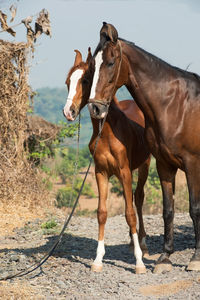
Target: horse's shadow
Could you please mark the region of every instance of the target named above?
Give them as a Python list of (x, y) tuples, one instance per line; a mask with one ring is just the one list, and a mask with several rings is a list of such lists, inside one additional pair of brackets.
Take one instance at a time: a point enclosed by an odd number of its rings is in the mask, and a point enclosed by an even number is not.
[[(65, 233), (62, 238), (61, 242), (55, 250), (52, 256), (57, 257), (61, 257), (69, 261), (84, 264), (86, 268), (90, 268), (91, 261), (95, 258), (97, 246), (97, 241), (91, 238), (83, 237)], [(133, 268), (131, 266), (132, 265), (135, 264), (135, 259), (133, 253), (128, 244), (120, 244), (116, 245), (106, 245), (105, 247), (106, 253), (104, 257), (104, 261), (108, 264), (117, 266), (133, 272)], [(188, 248), (193, 249), (194, 247), (194, 239), (193, 228), (188, 226), (182, 225), (184, 226), (176, 226), (177, 231), (174, 235), (174, 245), (175, 251), (183, 251)], [(0, 250), (0, 253), (4, 253), (9, 255), (9, 252), (14, 252), (26, 255), (28, 258), (38, 253), (42, 254), (46, 254), (51, 248), (57, 239), (58, 236), (49, 236), (47, 242), (42, 246), (23, 249), (13, 248), (9, 249), (5, 248)], [(149, 253), (149, 258), (144, 258), (144, 262), (147, 268), (152, 269), (152, 264), (155, 264), (155, 258), (151, 259), (151, 255), (158, 254), (162, 254), (163, 244), (163, 235), (156, 235), (152, 236), (147, 236), (146, 241)], [(129, 267), (121, 266), (119, 262), (124, 262), (130, 264), (130, 269)]]

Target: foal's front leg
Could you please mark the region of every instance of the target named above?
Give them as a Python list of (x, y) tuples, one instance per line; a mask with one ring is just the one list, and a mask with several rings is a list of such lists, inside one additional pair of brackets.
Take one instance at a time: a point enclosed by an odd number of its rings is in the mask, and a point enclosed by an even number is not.
[[(139, 240), (143, 255), (148, 254), (148, 249), (146, 243), (146, 234), (143, 221), (143, 215), (142, 211), (144, 199), (144, 186), (147, 180), (149, 169), (151, 158), (149, 157), (138, 169), (138, 180), (135, 192), (134, 194), (135, 198), (135, 205), (136, 205), (139, 222)], [(131, 246), (133, 242), (131, 239)]]
[(130, 229), (131, 235), (132, 233), (132, 238), (134, 245), (134, 253), (136, 260), (136, 272), (137, 274), (146, 273), (146, 269), (144, 264), (142, 260), (142, 251), (140, 247), (137, 231), (136, 227), (137, 219), (136, 214), (136, 210), (135, 206), (133, 202), (132, 181), (132, 175), (130, 169), (126, 169), (122, 171), (121, 172), (121, 181), (123, 186), (125, 201), (125, 214), (127, 223)]
[(102, 262), (103, 257), (105, 254), (104, 237), (104, 233), (105, 225), (107, 218), (107, 210), (106, 203), (108, 191), (108, 178), (107, 174), (103, 174), (99, 172), (96, 171), (96, 179), (98, 188), (99, 196), (98, 210), (97, 213), (99, 227), (98, 240), (98, 245), (97, 250), (96, 257), (91, 267), (91, 270), (95, 272), (101, 272), (103, 267)]

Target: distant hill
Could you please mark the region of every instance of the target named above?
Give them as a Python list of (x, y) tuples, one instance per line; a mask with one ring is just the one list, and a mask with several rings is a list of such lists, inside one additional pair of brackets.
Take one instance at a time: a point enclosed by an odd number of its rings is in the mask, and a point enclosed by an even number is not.
[[(48, 121), (53, 123), (57, 123), (60, 121), (69, 122), (64, 118), (62, 110), (66, 102), (67, 96), (68, 95), (67, 88), (52, 88), (46, 87), (42, 88), (36, 90), (36, 94), (34, 98), (34, 114), (41, 116)], [(88, 144), (92, 133), (92, 127), (90, 118), (89, 113), (86, 106), (81, 113), (81, 146), (84, 146)], [(122, 100), (125, 99), (133, 99), (127, 90), (124, 86), (118, 90), (117, 95), (118, 99)]]

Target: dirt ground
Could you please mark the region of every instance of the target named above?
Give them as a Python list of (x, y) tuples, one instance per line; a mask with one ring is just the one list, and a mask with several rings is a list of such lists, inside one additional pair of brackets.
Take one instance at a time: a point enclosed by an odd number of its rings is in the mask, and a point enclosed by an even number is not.
[[(194, 237), (192, 223), (188, 213), (177, 214), (175, 218), (175, 252), (172, 256), (173, 272), (158, 275), (152, 273), (157, 259), (162, 251), (163, 233), (163, 223), (161, 214), (144, 216), (149, 254), (143, 259), (147, 269), (147, 273), (142, 275), (135, 275), (135, 260), (128, 246), (129, 242), (128, 228), (124, 216), (124, 202), (123, 197), (118, 198), (110, 192), (108, 200), (108, 208), (109, 216), (106, 226), (106, 254), (104, 258), (103, 273), (93, 273), (90, 268), (96, 252), (98, 227), (95, 212), (91, 217), (74, 215), (61, 243), (54, 253), (40, 270), (24, 277), (0, 282), (0, 299), (135, 299), (200, 299), (200, 272), (186, 272), (185, 269), (192, 255), (194, 246)], [(0, 206), (0, 265), (0, 277), (13, 273), (28, 267), (37, 261), (50, 249), (59, 233), (69, 209), (59, 209), (51, 205), (31, 209), (27, 207), (16, 205)], [(86, 210), (91, 212), (97, 210), (98, 198), (90, 199), (81, 196), (78, 211)], [(56, 227), (48, 230), (42, 229), (42, 224), (52, 219), (56, 221)], [(94, 169), (92, 169), (87, 182), (90, 182), (97, 196), (97, 189), (94, 174)], [(185, 186), (185, 175), (180, 172), (177, 177), (178, 185)], [(56, 187), (60, 189), (60, 184)]]
[[(98, 227), (96, 218), (73, 216), (60, 245), (46, 263), (38, 270), (27, 276), (0, 282), (0, 299), (121, 299), (169, 299), (173, 300), (192, 299), (200, 299), (200, 272), (187, 272), (186, 267), (194, 251), (194, 237), (192, 223), (188, 213), (175, 214), (175, 251), (171, 258), (173, 266), (172, 272), (161, 274), (154, 274), (153, 270), (156, 260), (162, 251), (163, 233), (163, 223), (161, 215), (144, 215), (144, 221), (147, 235), (147, 245), (150, 253), (143, 259), (147, 269), (146, 274), (135, 275), (135, 260), (128, 246), (129, 242), (128, 228), (123, 214), (109, 217), (106, 226), (105, 238), (106, 246), (106, 254), (104, 258), (102, 273), (93, 273), (90, 268), (96, 252)], [(17, 272), (31, 265), (40, 259), (52, 246), (61, 229), (66, 215), (66, 211), (54, 208), (45, 208), (39, 211), (30, 211), (26, 208), (7, 209), (5, 214), (0, 210), (1, 229), (0, 240), (0, 277)], [(47, 230), (42, 229), (42, 224), (51, 218), (55, 218), (58, 227)]]

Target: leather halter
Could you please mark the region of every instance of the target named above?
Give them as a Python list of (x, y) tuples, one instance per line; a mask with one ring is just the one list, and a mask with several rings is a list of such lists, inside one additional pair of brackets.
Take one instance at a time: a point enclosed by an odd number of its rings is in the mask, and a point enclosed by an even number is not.
[[(122, 49), (120, 40), (116, 41), (118, 42), (120, 50), (120, 60), (118, 68), (117, 75), (113, 89), (113, 93), (116, 87), (117, 83), (117, 80), (118, 82), (121, 67), (122, 59)], [(88, 102), (91, 103), (95, 103), (93, 104), (97, 103), (102, 105), (105, 106), (109, 107), (110, 104), (113, 98), (113, 96), (109, 96), (111, 97), (109, 99), (105, 101), (103, 100), (98, 100), (92, 99)]]
[[(115, 89), (117, 84), (117, 80), (118, 81), (121, 68), (122, 58), (122, 48), (120, 40), (118, 40), (118, 42), (120, 50), (120, 60), (118, 68), (117, 75), (113, 89), (114, 92)], [(110, 97), (109, 102), (110, 103), (113, 97), (114, 96)]]

